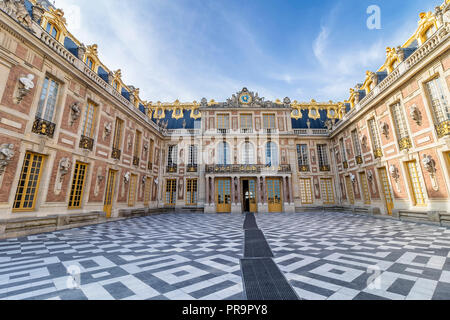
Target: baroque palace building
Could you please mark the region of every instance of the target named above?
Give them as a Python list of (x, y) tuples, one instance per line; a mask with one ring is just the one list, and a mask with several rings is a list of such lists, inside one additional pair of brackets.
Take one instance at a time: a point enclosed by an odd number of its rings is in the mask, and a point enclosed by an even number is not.
[(115, 218), (168, 210), (214, 213), (269, 212), (296, 212), (320, 208), (351, 211), (436, 222), (450, 222), (449, 198), (450, 184), (450, 54), (449, 50), (450, 24), (450, 0), (437, 7), (435, 12), (421, 13), (417, 31), (401, 46), (386, 49), (386, 63), (376, 72), (367, 71), (365, 81), (351, 89), (348, 102), (299, 102), (288, 99), (268, 101), (245, 87), (222, 103), (204, 98), (196, 102), (149, 102), (141, 99), (138, 88), (121, 81), (121, 70), (112, 71), (99, 60), (97, 45), (84, 45), (68, 31), (63, 12), (46, 1), (26, 0), (0, 0), (0, 237), (104, 221)]

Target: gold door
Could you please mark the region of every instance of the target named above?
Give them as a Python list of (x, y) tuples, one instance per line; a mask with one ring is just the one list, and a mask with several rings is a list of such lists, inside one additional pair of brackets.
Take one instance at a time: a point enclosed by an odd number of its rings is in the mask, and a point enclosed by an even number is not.
[(394, 205), (391, 191), (387, 174), (386, 168), (380, 168), (378, 170), (382, 185), (382, 189), (388, 214), (392, 216), (392, 211), (394, 207)]
[(354, 205), (355, 203), (355, 199), (353, 191), (353, 185), (351, 181), (349, 176), (347, 176), (345, 177), (347, 192), (348, 200), (350, 204)]
[(231, 180), (229, 179), (216, 179), (216, 201), (217, 207), (216, 211), (219, 213), (227, 213), (231, 212)]
[(150, 203), (150, 199), (152, 186), (152, 179), (151, 177), (147, 177), (145, 185), (144, 198), (144, 206), (148, 207)]
[(128, 205), (129, 207), (133, 207), (135, 206), (136, 196), (137, 175), (131, 175), (131, 177), (129, 185), (129, 190)]
[(257, 212), (257, 203), (256, 184), (256, 180), (252, 179), (250, 180), (249, 181), (249, 192), (250, 208), (250, 212), (254, 212), (253, 213)]
[(116, 176), (117, 171), (111, 170), (109, 170), (108, 178), (107, 183), (106, 193), (103, 212), (104, 211), (106, 213), (108, 218), (111, 217), (112, 210), (112, 206), (114, 199), (114, 192)]
[(267, 192), (268, 206), (269, 212), (282, 212), (282, 201), (281, 184), (281, 180), (279, 179), (273, 178), (269, 178), (266, 180), (267, 188)]

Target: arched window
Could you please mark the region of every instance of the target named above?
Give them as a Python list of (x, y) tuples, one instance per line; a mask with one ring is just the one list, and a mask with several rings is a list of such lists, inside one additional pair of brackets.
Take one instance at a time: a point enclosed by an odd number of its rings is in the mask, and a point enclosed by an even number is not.
[(46, 31), (54, 38), (57, 39), (59, 35), (59, 31), (58, 30), (52, 23), (48, 22), (46, 27)]
[(113, 81), (113, 84), (114, 90), (115, 88), (118, 92), (120, 88), (119, 85), (118, 81), (114, 80), (116, 81)]
[(225, 142), (221, 142), (218, 146), (218, 156), (217, 163), (220, 165), (226, 165), (230, 164), (230, 151), (229, 144)]
[(94, 68), (94, 64), (93, 60), (89, 57), (87, 57), (86, 60), (86, 64), (89, 68), (89, 69), (93, 70)]
[(266, 147), (266, 166), (271, 166), (271, 167), (280, 165), (279, 164), (278, 155), (278, 149), (277, 145), (273, 142), (267, 142)]
[(251, 164), (255, 164), (255, 154), (253, 145), (249, 142), (248, 141), (244, 143), (242, 153), (242, 164), (247, 164), (247, 165)]

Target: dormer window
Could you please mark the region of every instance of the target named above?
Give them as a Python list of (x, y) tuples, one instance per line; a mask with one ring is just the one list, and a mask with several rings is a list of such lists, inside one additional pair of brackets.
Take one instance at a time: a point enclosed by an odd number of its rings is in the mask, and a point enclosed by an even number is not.
[(89, 57), (87, 57), (86, 60), (86, 65), (87, 65), (89, 69), (93, 70), (94, 66), (94, 64), (93, 60)]
[(119, 91), (119, 85), (118, 81), (113, 81), (113, 86), (116, 91)]
[(46, 28), (46, 30), (53, 38), (57, 39), (59, 34), (59, 32), (58, 30), (52, 23), (48, 22)]

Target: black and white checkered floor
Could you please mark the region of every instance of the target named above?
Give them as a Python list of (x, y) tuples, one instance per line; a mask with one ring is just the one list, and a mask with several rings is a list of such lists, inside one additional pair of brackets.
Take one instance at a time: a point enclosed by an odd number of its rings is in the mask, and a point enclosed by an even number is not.
[[(16, 239), (0, 241), (0, 299), (184, 299), (233, 300), (245, 298), (239, 261), (242, 257), (244, 236), (243, 227), (244, 215), (165, 214)], [(275, 255), (274, 259), (301, 299), (450, 299), (450, 229), (336, 213), (299, 213), (285, 214), (257, 215), (257, 221)]]

